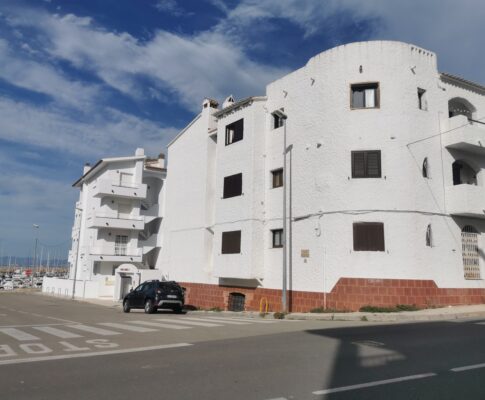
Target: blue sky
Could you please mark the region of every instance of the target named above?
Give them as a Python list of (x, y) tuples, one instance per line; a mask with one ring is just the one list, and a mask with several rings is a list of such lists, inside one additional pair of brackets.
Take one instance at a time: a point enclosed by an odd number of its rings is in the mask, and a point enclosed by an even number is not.
[(437, 52), (440, 69), (485, 84), (485, 54), (482, 47), (485, 34), (485, 3), (479, 0), (395, 0), (338, 1), (330, 0), (102, 0), (1, 0), (0, 8), (0, 255), (28, 256), (31, 252), (34, 235), (32, 223), (40, 224), (39, 239), (43, 244), (60, 244), (67, 254), (77, 192), (70, 185), (80, 176), (83, 164), (103, 157), (129, 155), (142, 146), (150, 156), (165, 151), (165, 145), (197, 114), (204, 96), (222, 100), (232, 93), (236, 98), (264, 94), (266, 84), (305, 64), (309, 58), (334, 46), (355, 41), (380, 39), (410, 42)]

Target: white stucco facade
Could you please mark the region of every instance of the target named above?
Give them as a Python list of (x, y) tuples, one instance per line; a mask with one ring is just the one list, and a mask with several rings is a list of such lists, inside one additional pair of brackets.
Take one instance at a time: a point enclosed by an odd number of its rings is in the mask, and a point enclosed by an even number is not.
[(75, 206), (75, 218), (72, 230), (72, 246), (69, 254), (70, 274), (68, 283), (57, 280), (46, 281), (44, 291), (51, 293), (72, 295), (74, 284), (73, 279), (77, 280), (75, 295), (81, 297), (104, 297), (118, 299), (132, 287), (147, 279), (160, 278), (160, 271), (155, 270), (162, 243), (161, 232), (164, 184), (166, 173), (163, 155), (156, 159), (146, 158), (143, 149), (137, 149), (135, 156), (102, 159), (93, 166), (86, 166), (82, 177), (72, 185), (81, 191)]
[[(282, 289), (282, 248), (273, 248), (272, 230), (282, 228), (283, 187), (272, 188), (272, 171), (283, 167), (283, 127), (274, 129), (272, 112), (282, 109), (287, 116), (286, 125), (287, 145), (291, 146), (287, 156), (286, 179), (289, 225), (287, 240), (289, 252), (289, 282), (291, 291), (330, 292), (341, 278), (433, 280), (439, 288), (485, 288), (485, 260), (479, 256), (479, 276), (465, 277), (462, 250), (462, 229), (469, 225), (475, 230), (479, 249), (485, 248), (485, 135), (485, 87), (438, 71), (436, 54), (407, 43), (384, 41), (350, 43), (324, 52), (310, 59), (305, 66), (268, 85), (264, 96), (226, 103), (221, 110), (215, 101), (205, 100), (201, 113), (168, 146), (169, 167), (163, 227), (164, 245), (157, 266), (167, 278), (184, 282), (254, 288)], [(363, 251), (355, 249), (353, 225), (360, 222), (383, 223), (384, 251)], [(380, 151), (380, 177), (353, 178), (352, 151)], [(376, 103), (371, 107), (354, 107), (352, 101), (353, 92), (359, 87), (377, 88)], [(241, 231), (240, 253), (222, 255), (222, 232)], [(224, 178), (240, 173), (242, 177), (242, 194), (223, 199)], [(226, 126), (242, 119), (244, 123), (243, 139), (226, 145)], [(423, 176), (423, 163), (427, 164), (427, 177)], [(427, 232), (433, 238), (426, 243)]]

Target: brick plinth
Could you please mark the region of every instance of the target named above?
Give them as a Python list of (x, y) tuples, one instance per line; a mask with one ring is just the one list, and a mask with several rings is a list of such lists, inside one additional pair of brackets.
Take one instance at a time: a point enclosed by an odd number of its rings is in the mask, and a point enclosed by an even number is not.
[[(438, 288), (434, 281), (428, 280), (367, 279), (361, 278), (341, 278), (330, 293), (326, 295), (327, 308), (342, 310), (357, 311), (361, 306), (368, 305), (390, 307), (400, 304), (415, 305), (419, 307), (434, 307), (454, 305), (481, 304), (485, 303), (485, 289), (476, 289), (454, 288), (450, 289)], [(259, 311), (261, 301), (264, 306), (267, 300), (269, 312), (281, 311), (281, 290), (260, 288), (256, 289), (181, 282), (182, 286), (186, 288), (186, 304), (206, 309), (217, 307), (227, 310), (230, 293), (241, 293), (245, 295), (245, 309), (249, 311)], [(305, 312), (324, 305), (324, 294), (320, 292), (289, 291), (288, 296), (289, 311), (296, 312)]]

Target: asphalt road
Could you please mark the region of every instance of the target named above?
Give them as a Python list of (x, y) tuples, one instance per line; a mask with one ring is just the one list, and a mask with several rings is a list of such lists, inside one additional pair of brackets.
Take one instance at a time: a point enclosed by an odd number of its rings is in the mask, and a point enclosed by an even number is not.
[(228, 317), (215, 313), (211, 315), (158, 313), (150, 316), (137, 311), (125, 315), (117, 308), (111, 308), (41, 296), (9, 293), (0, 293), (0, 399), (27, 399), (129, 399), (138, 398), (177, 399), (254, 399), (258, 400), (311, 399), (485, 399), (485, 321), (461, 320), (451, 322), (392, 324), (371, 324), (367, 322), (281, 321)]

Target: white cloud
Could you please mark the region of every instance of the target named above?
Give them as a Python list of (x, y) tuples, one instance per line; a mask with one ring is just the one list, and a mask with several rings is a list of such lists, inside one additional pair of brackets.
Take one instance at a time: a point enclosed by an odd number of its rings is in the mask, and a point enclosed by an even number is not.
[(189, 15), (188, 14), (182, 7), (180, 7), (176, 0), (159, 0), (154, 4), (155, 8), (161, 12), (164, 12), (172, 15), (178, 17), (185, 15)]
[(483, 39), (485, 15), (485, 3), (475, 0), (430, 0), (426, 1), (418, 0), (395, 1), (383, 0), (368, 0), (364, 1), (348, 0), (288, 0), (283, 2), (278, 0), (242, 0), (235, 8), (227, 12), (227, 19), (221, 23), (220, 28), (236, 29), (238, 34), (245, 29), (252, 29), (275, 18), (285, 19), (300, 27), (304, 32), (306, 37), (326, 34), (329, 28), (334, 26), (334, 18), (344, 13), (349, 21), (356, 23), (368, 20), (372, 29), (368, 33), (371, 39), (396, 40), (413, 43), (436, 52), (442, 69), (485, 84), (485, 53), (481, 50)]
[(236, 45), (228, 36), (218, 32), (203, 32), (195, 36), (176, 35), (165, 31), (158, 31), (149, 40), (141, 41), (126, 33), (112, 33), (98, 26), (89, 18), (71, 15), (59, 16), (29, 10), (36, 15), (25, 16), (25, 14), (10, 16), (9, 20), (12, 25), (34, 27), (49, 39), (45, 49), (53, 56), (68, 61), (78, 68), (86, 69), (95, 73), (107, 84), (128, 95), (138, 97), (142, 95), (137, 84), (137, 78), (152, 79), (153, 85), (175, 94), (175, 100), (194, 111), (198, 111), (203, 98), (207, 96), (223, 99), (229, 92), (241, 96), (263, 94), (266, 84), (287, 72), (285, 68), (257, 63), (249, 58), (242, 47)]
[[(68, 116), (52, 107), (43, 108), (3, 98), (0, 98), (0, 118), (2, 125), (0, 132), (0, 139), (36, 146), (92, 158), (98, 158), (104, 156), (130, 154), (138, 147), (144, 147), (149, 151), (162, 148), (162, 143), (167, 143), (177, 130), (169, 127), (161, 128), (151, 121), (142, 119), (107, 107), (101, 114), (92, 114), (92, 120), (88, 122), (82, 122)], [(157, 154), (160, 150), (153, 151)]]
[[(33, 61), (15, 54), (4, 39), (0, 39), (0, 57), (2, 60), (0, 67), (0, 78), (16, 86), (33, 91), (45, 94), (56, 100), (59, 104), (72, 106), (79, 108), (86, 109), (99, 95), (99, 88), (96, 86), (73, 81), (63, 76), (61, 72), (48, 65)], [(28, 46), (29, 52), (34, 51)]]

